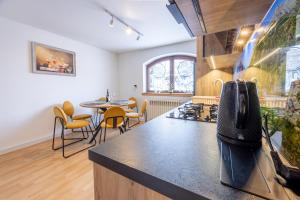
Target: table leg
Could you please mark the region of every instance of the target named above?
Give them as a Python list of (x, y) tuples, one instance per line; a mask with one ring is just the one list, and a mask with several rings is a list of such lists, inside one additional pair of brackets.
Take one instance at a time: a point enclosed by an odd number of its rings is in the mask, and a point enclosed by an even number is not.
[(95, 129), (95, 134), (93, 134), (93, 136), (89, 142), (90, 145), (93, 141), (94, 140), (95, 140), (101, 128), (100, 124), (102, 123), (99, 123)]

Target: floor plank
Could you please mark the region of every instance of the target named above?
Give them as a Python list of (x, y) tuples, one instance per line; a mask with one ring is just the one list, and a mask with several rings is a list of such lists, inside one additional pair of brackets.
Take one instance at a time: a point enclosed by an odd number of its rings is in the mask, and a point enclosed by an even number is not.
[[(88, 160), (88, 152), (87, 150), (80, 153), (65, 160), (62, 156), (61, 150), (53, 151), (51, 149), (51, 140), (9, 153), (0, 156), (0, 200), (39, 200), (43, 199), (56, 200), (60, 199), (69, 200), (90, 200), (94, 199), (93, 184), (93, 177), (92, 162)], [(107, 141), (119, 135), (119, 131), (112, 131), (110, 130), (107, 135)], [(72, 146), (68, 151), (72, 151), (87, 145), (86, 142)], [(57, 139), (55, 140), (58, 142), (61, 140)]]

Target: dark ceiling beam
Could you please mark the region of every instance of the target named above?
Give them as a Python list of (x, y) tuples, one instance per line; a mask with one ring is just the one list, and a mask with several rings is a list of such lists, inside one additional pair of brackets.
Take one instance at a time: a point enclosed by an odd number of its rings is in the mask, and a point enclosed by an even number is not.
[[(260, 22), (272, 4), (274, 0), (172, 0), (173, 3), (175, 3), (182, 14), (189, 28), (193, 35), (198, 36), (213, 33), (239, 28), (245, 25), (256, 24)], [(202, 20), (203, 25), (200, 24)]]
[(169, 0), (170, 5), (166, 5), (166, 6), (175, 19), (178, 24), (183, 24), (185, 28), (191, 37), (194, 37), (195, 36), (193, 32), (191, 30), (184, 17), (174, 0)]
[(193, 0), (172, 0), (172, 2), (175, 2), (178, 8), (182, 14), (185, 20), (187, 25), (195, 37), (196, 36), (205, 34), (202, 29), (201, 26), (199, 19), (199, 16), (195, 10)]

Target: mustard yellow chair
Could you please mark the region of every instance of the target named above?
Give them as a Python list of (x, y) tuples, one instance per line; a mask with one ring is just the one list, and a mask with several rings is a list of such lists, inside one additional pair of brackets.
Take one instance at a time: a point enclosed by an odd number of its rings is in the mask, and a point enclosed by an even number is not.
[(127, 99), (131, 101), (135, 103), (128, 104), (127, 108), (124, 108), (124, 109), (126, 113), (135, 112), (134, 110), (135, 108), (137, 113), (138, 112), (137, 99), (134, 97), (129, 97), (131, 98)]
[[(57, 106), (56, 105), (53, 109), (53, 111), (55, 116), (54, 125), (53, 136), (52, 145), (52, 149), (55, 150), (62, 149), (62, 154), (64, 158), (67, 158), (87, 149), (91, 147), (96, 145), (96, 141), (95, 139), (93, 144), (87, 147), (76, 152), (72, 153), (68, 155), (65, 155), (65, 147), (70, 145), (81, 141), (88, 138), (84, 136), (84, 127), (86, 132), (88, 131), (87, 127), (89, 127), (90, 123), (89, 121), (85, 120), (73, 120), (69, 121), (67, 116), (63, 109)], [(62, 130), (61, 135), (62, 145), (59, 147), (55, 147), (56, 124), (58, 120), (61, 124)], [(74, 138), (65, 138), (65, 130), (69, 130), (68, 129), (72, 130), (75, 129), (81, 129), (82, 135), (84, 137)], [(66, 140), (76, 140), (72, 142), (67, 144), (65, 144), (65, 143)]]
[[(129, 128), (133, 127), (133, 126), (137, 125), (141, 122), (140, 119), (142, 117), (144, 117), (144, 121), (147, 122), (147, 112), (148, 102), (147, 100), (143, 100), (145, 101), (143, 102), (141, 107), (141, 111), (140, 113), (132, 112), (126, 113), (126, 118), (128, 119), (126, 119), (128, 127)], [(132, 119), (137, 119), (138, 121), (138, 122), (130, 126), (129, 124), (129, 120)]]
[[(73, 120), (85, 120), (93, 118), (91, 114), (86, 114), (76, 115), (74, 116), (75, 109), (74, 108), (73, 104), (69, 101), (65, 101), (63, 104), (63, 109), (64, 113), (68, 116)], [(94, 122), (91, 119), (92, 123)]]
[(106, 97), (101, 97), (97, 100), (102, 101), (106, 101)]
[[(84, 114), (76, 115), (74, 116), (75, 109), (74, 108), (73, 104), (69, 101), (65, 101), (63, 104), (63, 109), (64, 111), (67, 115), (68, 116), (73, 120), (89, 120), (91, 121), (94, 128), (94, 130), (96, 126), (93, 120), (92, 119), (92, 115), (90, 114)], [(92, 130), (90, 126), (91, 132)]]
[(99, 131), (100, 133), (100, 138), (99, 143), (101, 143), (103, 128), (104, 130), (104, 143), (106, 139), (106, 132), (107, 128), (119, 128), (120, 132), (120, 134), (124, 133), (124, 131), (126, 131), (125, 115), (126, 115), (125, 111), (122, 108), (118, 107), (111, 107), (104, 112), (104, 117), (103, 119), (100, 123), (100, 128), (96, 133), (94, 136), (95, 139)]

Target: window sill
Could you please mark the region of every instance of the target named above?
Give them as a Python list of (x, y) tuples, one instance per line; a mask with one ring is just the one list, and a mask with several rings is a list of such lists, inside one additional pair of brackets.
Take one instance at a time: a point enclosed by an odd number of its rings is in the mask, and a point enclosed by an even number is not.
[(190, 97), (195, 96), (191, 93), (170, 93), (166, 92), (158, 93), (150, 92), (146, 92), (141, 94), (144, 96), (169, 96), (184, 97)]

